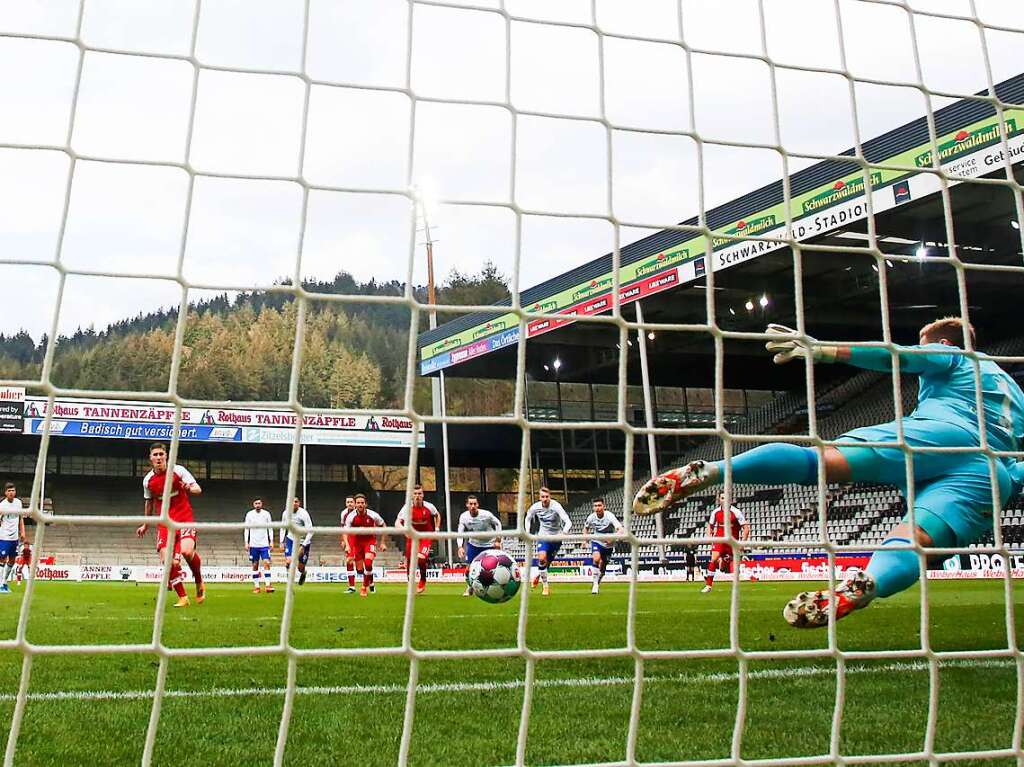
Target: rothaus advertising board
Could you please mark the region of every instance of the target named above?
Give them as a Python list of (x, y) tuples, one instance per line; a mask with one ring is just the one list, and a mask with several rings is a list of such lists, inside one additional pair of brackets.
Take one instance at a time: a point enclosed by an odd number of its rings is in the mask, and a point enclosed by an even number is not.
[[(170, 440), (174, 430), (175, 409), (164, 403), (62, 398), (54, 400), (49, 430), (54, 436), (146, 440)], [(286, 444), (293, 444), (298, 417), (293, 411), (234, 408), (187, 408), (182, 408), (178, 428), (179, 439), (186, 441)], [(406, 417), (386, 413), (354, 414), (325, 412), (303, 414), (302, 443), (307, 444), (402, 447), (424, 444), (423, 432)], [(18, 431), (28, 434), (42, 434), (50, 406), (46, 397), (24, 396)]]

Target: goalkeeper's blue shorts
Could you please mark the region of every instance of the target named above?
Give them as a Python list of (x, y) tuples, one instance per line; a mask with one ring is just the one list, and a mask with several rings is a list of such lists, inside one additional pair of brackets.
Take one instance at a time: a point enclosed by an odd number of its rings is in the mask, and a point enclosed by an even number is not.
[[(915, 496), (913, 522), (931, 536), (934, 546), (966, 546), (993, 530), (993, 501), (989, 461), (982, 452), (946, 453), (927, 453), (913, 451), (913, 477)], [(857, 442), (898, 442), (897, 423), (890, 423), (856, 429), (838, 438), (837, 446), (849, 463), (853, 482), (874, 482), (896, 485), (906, 496), (907, 490), (905, 452), (897, 447), (856, 447)], [(978, 435), (952, 423), (909, 417), (903, 419), (904, 442), (909, 448), (948, 447), (979, 447)], [(996, 460), (996, 473), (1001, 501), (1005, 504), (1012, 494), (1011, 478), (1004, 462)], [(909, 511), (903, 521), (911, 521)]]

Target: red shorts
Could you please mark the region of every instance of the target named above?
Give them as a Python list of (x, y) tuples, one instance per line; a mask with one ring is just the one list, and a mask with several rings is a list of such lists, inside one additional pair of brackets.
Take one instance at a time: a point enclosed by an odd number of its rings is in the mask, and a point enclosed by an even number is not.
[(727, 544), (714, 544), (712, 547), (712, 553), (719, 552), (718, 566), (719, 570), (724, 573), (731, 573), (734, 560), (734, 551), (733, 547)]
[(359, 536), (349, 536), (349, 556), (353, 561), (368, 560), (373, 560), (376, 555), (377, 541), (373, 538), (363, 539)]
[[(197, 530), (194, 528), (179, 528), (175, 533), (174, 549), (173, 554), (176, 555), (180, 554), (181, 544), (181, 540), (186, 539), (192, 540), (194, 545), (197, 539)], [(158, 552), (165, 548), (168, 544), (169, 534), (168, 528), (162, 525), (158, 525), (157, 538), (157, 545), (156, 547)]]
[[(433, 546), (433, 539), (418, 539), (416, 548), (417, 558), (429, 559), (430, 554)], [(405, 555), (407, 561), (410, 562), (413, 560), (413, 538), (406, 538)]]

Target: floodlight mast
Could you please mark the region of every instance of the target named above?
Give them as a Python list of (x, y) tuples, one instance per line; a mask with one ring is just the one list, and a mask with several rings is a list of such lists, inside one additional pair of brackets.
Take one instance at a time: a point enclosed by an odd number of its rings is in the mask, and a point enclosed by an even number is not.
[[(449, 481), (449, 451), (446, 406), (445, 380), (443, 370), (435, 377), (431, 378), (432, 414), (442, 416), (442, 467), (444, 487), (445, 522), (447, 532), (452, 530), (452, 514)], [(434, 242), (431, 234), (429, 210), (432, 207), (421, 186), (413, 187), (415, 204), (423, 221), (426, 253), (428, 302), (431, 306), (428, 316), (428, 324), (431, 331), (437, 327), (436, 294), (433, 253)], [(445, 539), (445, 557), (449, 566), (453, 565), (452, 539)], [(435, 474), (435, 490), (437, 480)]]

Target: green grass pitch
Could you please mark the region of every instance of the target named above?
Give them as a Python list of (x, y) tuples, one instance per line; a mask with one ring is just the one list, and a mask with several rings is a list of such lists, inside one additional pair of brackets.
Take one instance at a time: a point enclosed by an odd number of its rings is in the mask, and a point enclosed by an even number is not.
[[(156, 655), (38, 655), (33, 660), (30, 693), (14, 763), (21, 765), (124, 765), (140, 760), (158, 667)], [(270, 765), (283, 706), (287, 662), (281, 655), (171, 659), (153, 764)], [(395, 764), (398, 756), (410, 662), (404, 656), (302, 659), (285, 760), (288, 765)], [(409, 759), (412, 765), (498, 765), (514, 763), (526, 663), (522, 659), (422, 660)], [(526, 759), (531, 765), (624, 761), (635, 665), (628, 657), (538, 661)], [(729, 758), (740, 686), (736, 659), (647, 661), (636, 756), (642, 762)], [(836, 688), (835, 664), (827, 659), (750, 661), (741, 754), (744, 759), (797, 757), (828, 753)], [(844, 755), (919, 751), (924, 743), (928, 709), (928, 670), (919, 660), (849, 662), (840, 746)], [(26, 632), (30, 642), (42, 644), (99, 644), (148, 642), (151, 636), (156, 587), (131, 583), (69, 584), (38, 583)], [(940, 752), (1010, 748), (1018, 693), (1013, 658), (945, 662), (941, 667), (935, 746)], [(405, 586), (383, 585), (367, 599), (343, 594), (339, 585), (307, 585), (296, 592), (290, 642), (297, 648), (395, 646), (401, 643)], [(536, 650), (624, 647), (626, 641), (627, 585), (610, 583), (595, 597), (585, 584), (553, 584), (549, 599), (532, 592), (526, 643)], [(725, 648), (729, 646), (731, 585), (719, 583), (710, 595), (700, 595), (699, 584), (640, 584), (637, 596), (636, 637), (642, 650)], [(280, 637), (284, 592), (254, 596), (246, 585), (212, 585), (207, 603), (181, 612), (167, 607), (163, 639), (169, 648), (274, 645)], [(417, 649), (459, 649), (515, 646), (519, 602), (493, 606), (460, 595), (461, 586), (432, 584), (426, 595), (416, 598), (412, 642)], [(1004, 585), (1000, 581), (932, 582), (929, 636), (935, 651), (1006, 648)], [(825, 647), (827, 633), (789, 629), (780, 616), (785, 599), (808, 584), (758, 583), (741, 586), (737, 636), (744, 651)], [(920, 590), (877, 603), (837, 625), (839, 645), (844, 650), (908, 649), (920, 647)], [(0, 651), (0, 721), (8, 725), (23, 661), (19, 651)], [(14, 637), (23, 587), (0, 600), (0, 638)], [(1013, 760), (972, 759), (957, 764), (1014, 764)]]

